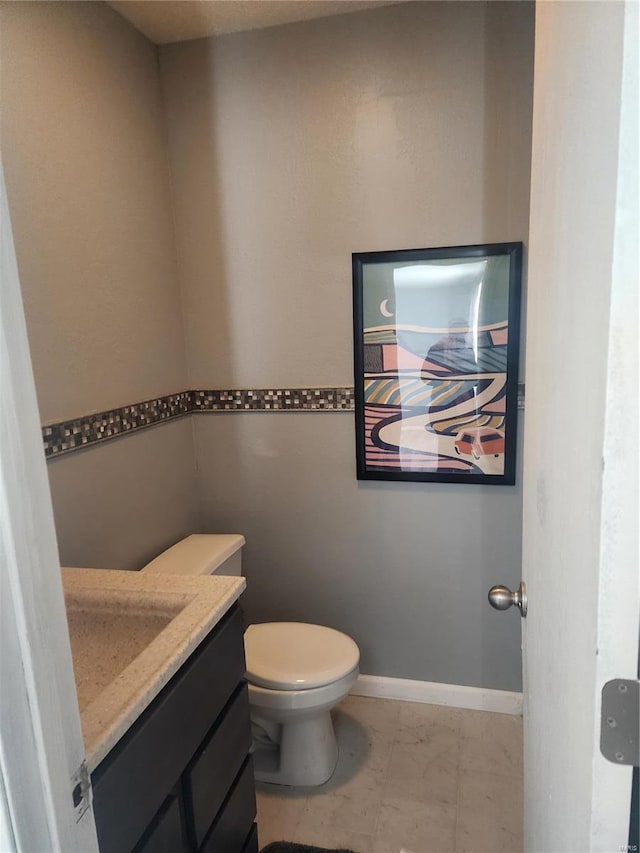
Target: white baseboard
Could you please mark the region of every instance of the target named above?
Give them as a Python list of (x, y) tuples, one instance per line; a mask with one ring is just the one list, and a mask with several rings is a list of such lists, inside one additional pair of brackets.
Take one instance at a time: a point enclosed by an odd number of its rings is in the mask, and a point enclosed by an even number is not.
[(521, 693), (451, 684), (430, 682), (379, 676), (360, 675), (351, 691), (352, 695), (400, 700), (516, 715), (522, 714), (523, 698)]

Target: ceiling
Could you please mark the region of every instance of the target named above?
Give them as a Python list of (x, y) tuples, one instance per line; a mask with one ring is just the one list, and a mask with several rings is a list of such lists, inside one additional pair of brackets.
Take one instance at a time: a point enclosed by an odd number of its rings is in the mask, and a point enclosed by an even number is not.
[(108, 4), (129, 21), (148, 38), (155, 43), (162, 44), (245, 30), (258, 29), (298, 21), (357, 11), (390, 4), (399, 0), (109, 0)]

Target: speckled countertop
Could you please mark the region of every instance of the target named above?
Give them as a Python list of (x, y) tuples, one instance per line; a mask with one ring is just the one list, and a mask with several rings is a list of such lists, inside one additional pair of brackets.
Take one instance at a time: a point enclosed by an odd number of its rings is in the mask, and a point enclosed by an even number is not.
[(92, 772), (237, 599), (245, 588), (244, 578), (221, 576), (190, 577), (103, 569), (62, 568), (62, 572), (75, 675), (88, 770)]

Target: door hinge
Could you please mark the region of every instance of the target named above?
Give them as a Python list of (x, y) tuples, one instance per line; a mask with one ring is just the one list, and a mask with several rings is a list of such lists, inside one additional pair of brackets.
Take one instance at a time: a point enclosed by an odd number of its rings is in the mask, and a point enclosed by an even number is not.
[(601, 727), (600, 749), (604, 757), (615, 764), (640, 766), (640, 681), (619, 679), (615, 679), (606, 683), (602, 690)]
[(71, 779), (72, 791), (72, 797), (76, 819), (77, 823), (91, 805), (92, 797), (92, 789), (90, 775), (84, 759), (80, 766)]

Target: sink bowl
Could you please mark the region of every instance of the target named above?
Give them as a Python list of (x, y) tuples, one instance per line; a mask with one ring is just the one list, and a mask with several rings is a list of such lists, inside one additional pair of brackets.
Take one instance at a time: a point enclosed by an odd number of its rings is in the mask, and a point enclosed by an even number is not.
[(75, 680), (88, 770), (93, 771), (237, 599), (246, 586), (243, 578), (218, 576), (198, 577), (154, 574), (106, 569), (62, 568), (62, 576)]
[(141, 599), (121, 590), (77, 590), (65, 593), (65, 599), (78, 701), (81, 712), (152, 643), (192, 599), (183, 595), (166, 593), (162, 595), (149, 593)]

